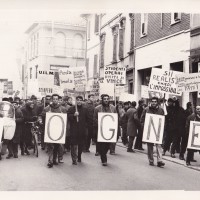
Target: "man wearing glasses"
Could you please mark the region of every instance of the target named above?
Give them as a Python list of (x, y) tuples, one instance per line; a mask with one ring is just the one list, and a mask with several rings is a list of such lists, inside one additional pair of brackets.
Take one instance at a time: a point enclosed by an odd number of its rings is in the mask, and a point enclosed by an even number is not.
[[(154, 114), (159, 115), (164, 115), (164, 111), (158, 104), (158, 98), (156, 97), (152, 97), (150, 104), (143, 112), (140, 120), (143, 127), (144, 127), (144, 125), (146, 113)], [(161, 145), (159, 144), (155, 144), (156, 148), (157, 156), (157, 165), (158, 167), (162, 167), (166, 164), (162, 161), (162, 152)], [(147, 152), (149, 161), (149, 165), (154, 166), (153, 148), (154, 144), (152, 143), (147, 143)]]

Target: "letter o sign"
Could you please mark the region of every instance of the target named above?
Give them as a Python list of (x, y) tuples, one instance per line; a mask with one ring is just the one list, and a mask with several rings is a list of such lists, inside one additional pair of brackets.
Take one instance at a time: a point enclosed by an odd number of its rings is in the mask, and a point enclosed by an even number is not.
[[(53, 141), (57, 141), (61, 139), (63, 137), (64, 133), (64, 129), (65, 125), (64, 121), (62, 117), (58, 115), (54, 115), (50, 117), (47, 125), (47, 134), (49, 138)], [(60, 135), (57, 139), (52, 138), (51, 133), (50, 126), (52, 119), (56, 119), (55, 118), (59, 119), (61, 122), (62, 126), (61, 130)]]

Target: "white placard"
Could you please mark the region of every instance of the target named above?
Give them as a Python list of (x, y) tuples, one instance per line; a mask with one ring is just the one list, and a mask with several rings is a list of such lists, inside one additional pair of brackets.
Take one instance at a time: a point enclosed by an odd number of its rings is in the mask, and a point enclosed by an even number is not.
[(106, 83), (124, 84), (126, 84), (126, 67), (110, 66), (105, 66), (104, 71), (104, 78)]
[(97, 141), (100, 142), (113, 142), (113, 143), (117, 142), (118, 123), (118, 117), (117, 113), (98, 113), (98, 137)]
[(187, 148), (192, 149), (200, 150), (200, 122), (194, 121), (190, 121), (190, 125), (189, 134), (188, 144)]
[(156, 68), (152, 68), (151, 76), (149, 84), (149, 88), (147, 89), (150, 91), (154, 91), (169, 94), (181, 96), (181, 92), (178, 92), (178, 88), (176, 84), (176, 76), (184, 73), (170, 70), (169, 71)]
[(73, 68), (74, 74), (74, 80), (75, 90), (78, 91), (83, 91), (81, 92), (85, 91), (85, 87), (87, 82), (86, 69), (86, 67), (75, 67)]
[(67, 121), (67, 114), (59, 113), (46, 113), (45, 130), (45, 136), (44, 141), (47, 143), (56, 143), (65, 144), (66, 129)]
[(143, 133), (143, 140), (141, 141), (145, 142), (157, 144), (162, 144), (164, 130), (165, 116), (153, 114), (147, 113), (146, 112), (145, 121)]
[(126, 93), (121, 93), (119, 99), (119, 101), (125, 102), (130, 101), (131, 101), (131, 102), (136, 100), (136, 99), (135, 95)]
[(149, 98), (148, 87), (149, 86), (141, 85), (141, 97), (143, 98), (147, 98), (148, 99)]
[(6, 117), (4, 117), (3, 120), (3, 125), (4, 135), (4, 139), (11, 140), (13, 139), (15, 133), (16, 125), (15, 119)]

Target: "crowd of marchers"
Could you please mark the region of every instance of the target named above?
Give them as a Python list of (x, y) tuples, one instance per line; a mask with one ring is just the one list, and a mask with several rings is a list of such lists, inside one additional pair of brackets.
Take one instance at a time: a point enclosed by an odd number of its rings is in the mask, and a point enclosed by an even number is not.
[[(118, 102), (110, 101), (109, 94), (102, 94), (100, 100), (95, 100), (94, 95), (89, 95), (87, 100), (84, 100), (82, 96), (77, 96), (74, 104), (71, 97), (65, 96), (62, 97), (57, 94), (45, 96), (40, 102), (33, 94), (30, 99), (23, 100), (18, 97), (13, 98), (3, 98), (3, 101), (7, 101), (11, 103), (15, 110), (15, 114), (16, 128), (14, 136), (12, 140), (1, 139), (1, 149), (0, 160), (4, 154), (7, 159), (14, 158), (18, 158), (18, 149), (21, 149), (21, 156), (29, 155), (32, 148), (32, 141), (31, 126), (30, 122), (38, 121), (41, 132), (41, 149), (46, 151), (48, 156), (47, 166), (50, 168), (64, 162), (64, 154), (71, 151), (72, 164), (77, 166), (77, 162), (82, 162), (81, 158), (82, 152), (90, 153), (90, 147), (91, 143), (96, 146), (95, 156), (99, 156), (103, 166), (107, 166), (107, 154), (109, 151), (111, 155), (115, 155), (116, 143), (102, 142), (97, 142), (98, 128), (98, 112), (109, 113), (118, 113), (118, 126), (117, 141), (121, 138), (123, 145), (127, 147), (127, 152), (131, 153), (135, 153), (134, 148), (143, 151), (143, 141), (142, 143), (144, 125), (146, 113), (161, 115), (165, 115), (165, 121), (163, 141), (162, 145), (159, 144), (147, 143), (147, 152), (149, 165), (154, 166), (154, 157), (153, 148), (156, 147), (157, 167), (162, 167), (166, 164), (162, 161), (162, 157), (168, 150), (174, 159), (178, 153), (180, 159), (185, 161), (185, 154), (187, 150), (186, 161), (186, 165), (191, 165), (191, 162), (195, 162), (194, 157), (194, 150), (187, 149), (187, 143), (188, 141), (190, 121), (200, 121), (200, 106), (196, 106), (193, 112), (192, 104), (188, 101), (186, 111), (181, 107), (177, 98), (169, 98), (165, 103), (167, 112), (165, 114), (163, 107), (163, 103), (156, 97), (152, 97), (146, 105), (143, 99), (139, 100), (138, 107), (136, 101)], [(44, 143), (46, 112), (59, 113), (67, 113), (67, 122), (65, 144), (51, 143)], [(5, 155), (5, 148), (9, 149), (7, 155)], [(2, 150), (3, 145), (4, 151)]]

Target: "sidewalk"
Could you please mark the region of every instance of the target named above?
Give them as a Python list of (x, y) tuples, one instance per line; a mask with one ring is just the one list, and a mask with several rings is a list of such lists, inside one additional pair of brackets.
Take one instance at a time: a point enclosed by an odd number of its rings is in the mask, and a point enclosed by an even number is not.
[[(185, 167), (199, 171), (200, 171), (200, 156), (198, 152), (197, 151), (194, 155), (194, 159), (198, 161), (196, 162), (191, 162), (191, 165), (189, 166), (187, 166), (185, 161), (184, 160), (180, 160), (179, 158), (179, 154), (178, 153), (174, 154), (176, 155), (176, 158), (172, 158), (169, 152), (166, 152), (165, 156), (163, 156), (163, 160), (165, 160), (176, 163), (177, 164), (185, 166)], [(139, 150), (135, 149), (133, 150), (140, 153), (147, 154), (147, 145), (145, 144), (143, 144), (143, 147), (144, 151)], [(123, 145), (121, 141), (119, 141), (117, 142), (117, 146), (119, 146), (119, 147), (127, 149), (127, 147)], [(184, 155), (185, 157), (186, 159), (186, 154)], [(154, 149), (155, 151), (155, 148)]]

